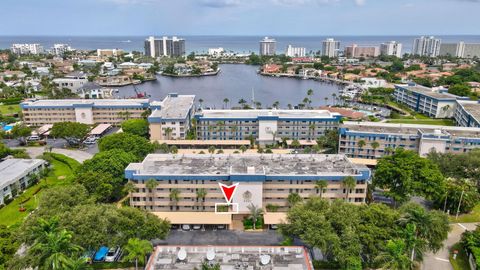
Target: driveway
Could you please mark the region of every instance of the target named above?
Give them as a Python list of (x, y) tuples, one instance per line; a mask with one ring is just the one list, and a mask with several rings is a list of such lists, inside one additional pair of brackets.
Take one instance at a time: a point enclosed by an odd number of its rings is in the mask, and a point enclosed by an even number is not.
[(283, 238), (280, 234), (275, 231), (257, 232), (248, 232), (224, 230), (210, 231), (191, 231), (171, 230), (165, 242), (170, 245), (258, 245), (279, 245)]
[[(62, 154), (74, 159), (81, 163), (85, 162), (84, 161), (93, 157), (93, 154), (80, 150), (74, 150), (59, 148), (52, 148), (52, 152)], [(28, 153), (30, 157), (35, 158), (42, 155), (45, 151), (49, 151), (44, 147), (14, 147), (14, 149), (25, 149), (27, 153)]]
[(460, 241), (461, 235), (465, 230), (475, 230), (477, 223), (453, 223), (451, 225), (452, 229), (449, 234), (447, 239), (444, 243), (444, 247), (436, 253), (429, 253), (425, 254), (422, 266), (422, 270), (454, 270), (449, 261), (449, 251), (451, 247), (455, 244)]

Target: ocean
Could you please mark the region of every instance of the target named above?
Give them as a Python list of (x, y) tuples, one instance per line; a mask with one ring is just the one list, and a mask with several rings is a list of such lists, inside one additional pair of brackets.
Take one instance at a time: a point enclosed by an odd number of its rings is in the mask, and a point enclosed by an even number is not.
[[(0, 49), (10, 48), (13, 43), (40, 43), (47, 50), (56, 43), (65, 43), (77, 49), (88, 50), (94, 50), (100, 48), (114, 48), (123, 49), (127, 51), (143, 51), (144, 41), (147, 36), (0, 36)], [(321, 50), (321, 44), (324, 39), (332, 37), (341, 42), (341, 47), (347, 46), (354, 43), (360, 45), (378, 45), (383, 42), (394, 40), (403, 44), (403, 53), (410, 52), (413, 44), (413, 40), (419, 36), (271, 36), (277, 40), (277, 53), (283, 52), (289, 44), (300, 47), (305, 47), (308, 52), (315, 52)], [(240, 53), (249, 53), (253, 52), (258, 53), (259, 47), (259, 42), (264, 36), (186, 36), (178, 35), (186, 40), (186, 49), (187, 53), (193, 52), (200, 53), (206, 53), (208, 48), (223, 47), (225, 50)], [(450, 35), (448, 36), (435, 36), (441, 39), (443, 43), (451, 43), (461, 41), (472, 43), (480, 43), (480, 35)]]

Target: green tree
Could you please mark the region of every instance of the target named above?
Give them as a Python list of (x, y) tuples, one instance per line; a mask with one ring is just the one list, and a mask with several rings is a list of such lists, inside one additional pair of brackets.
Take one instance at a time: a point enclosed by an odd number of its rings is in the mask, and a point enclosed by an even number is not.
[(290, 193), (287, 198), (287, 202), (290, 207), (292, 207), (299, 203), (303, 201), (302, 197), (297, 193)]
[(203, 204), (204, 202), (207, 194), (207, 190), (204, 188), (199, 188), (201, 189), (197, 189), (196, 192), (197, 201), (200, 201), (203, 206)]
[(20, 143), (21, 144), (26, 144), (26, 138), (31, 135), (32, 131), (31, 128), (24, 124), (17, 124), (16, 126), (15, 124), (11, 130), (11, 134), (13, 138), (17, 139)]
[(315, 186), (319, 192), (320, 196), (321, 199), (323, 194), (323, 193), (327, 187), (328, 185), (328, 181), (326, 180), (318, 180), (320, 181), (316, 181)]
[(414, 269), (414, 264), (410, 259), (408, 255), (406, 255), (406, 245), (404, 240), (398, 239), (393, 240), (388, 240), (386, 247), (386, 250), (381, 253), (375, 258), (375, 262), (383, 268), (381, 269), (402, 270), (409, 270)]
[(123, 179), (124, 177), (125, 169), (129, 164), (138, 160), (136, 156), (132, 154), (119, 149), (115, 149), (98, 153), (91, 159), (84, 161), (83, 165), (79, 168), (78, 174), (90, 171), (93, 172), (100, 172), (107, 173), (114, 177)]
[(434, 203), (435, 207), (444, 211), (448, 211), (453, 214), (459, 210), (459, 213), (469, 213), (476, 205), (480, 200), (480, 195), (477, 188), (476, 183), (468, 179), (446, 178), (446, 189), (445, 193), (435, 198)]
[(156, 179), (150, 179), (145, 182), (145, 185), (147, 189), (148, 189), (151, 197), (150, 199), (153, 201), (155, 196), (157, 185), (158, 187), (159, 183)]
[(398, 203), (402, 203), (409, 200), (411, 195), (423, 196), (432, 199), (445, 194), (445, 181), (443, 176), (439, 169), (432, 161), (420, 157), (417, 153), (399, 148), (393, 155), (385, 156), (379, 159), (373, 181), (373, 185), (380, 188), (388, 190), (387, 195), (392, 198)]
[(351, 176), (348, 176), (342, 179), (342, 185), (346, 190), (346, 200), (347, 202), (349, 198), (348, 198), (350, 191), (356, 187), (357, 182), (355, 178)]
[(258, 220), (262, 217), (263, 213), (263, 209), (256, 206), (252, 203), (248, 206), (247, 207), (249, 211), (249, 219), (251, 219), (253, 224), (253, 229), (256, 230), (256, 224)]
[(67, 258), (62, 265), (64, 270), (90, 270), (91, 268), (87, 263), (87, 258), (86, 258), (82, 256), (82, 257)]
[(228, 98), (224, 98), (223, 101), (225, 108), (226, 110), (228, 108), (228, 104), (230, 100)]
[(216, 149), (215, 148), (214, 146), (210, 146), (208, 149), (208, 151), (210, 154), (214, 154)]
[(180, 199), (180, 195), (181, 193), (179, 189), (175, 188), (174, 188), (170, 190), (170, 192), (169, 196), (170, 200), (173, 204), (173, 205), (177, 206), (176, 205)]
[(149, 125), (147, 120), (143, 119), (131, 119), (123, 122), (121, 125), (123, 132), (124, 132), (140, 136), (146, 138), (150, 137), (149, 136)]
[(85, 171), (80, 173), (75, 176), (75, 181), (83, 185), (91, 196), (98, 202), (113, 202), (121, 197), (122, 186), (123, 182), (123, 178), (118, 177), (114, 177), (110, 174), (106, 172), (90, 171)]
[(243, 144), (240, 148), (241, 152), (244, 153), (247, 151), (247, 147), (244, 145)]
[(375, 157), (376, 150), (380, 145), (377, 141), (373, 141), (371, 144), (371, 146), (373, 150), (373, 156)]
[(50, 132), (50, 136), (52, 137), (65, 139), (69, 145), (73, 145), (72, 146), (81, 144), (82, 140), (87, 136), (90, 130), (89, 126), (85, 124), (76, 122), (60, 122), (58, 123), (54, 123), (52, 128)]
[(153, 251), (153, 247), (151, 243), (149, 241), (143, 240), (136, 238), (130, 238), (124, 248), (124, 250), (125, 254), (123, 259), (124, 261), (135, 262), (135, 269), (138, 270), (138, 263), (142, 264), (143, 266), (145, 263), (145, 256)]
[(471, 89), (468, 85), (462, 84), (456, 84), (454, 85), (449, 87), (448, 89), (448, 93), (449, 93), (460, 96), (470, 96), (472, 93)]
[(154, 152), (154, 146), (146, 138), (136, 135), (128, 133), (122, 132), (124, 133), (117, 133), (106, 136), (100, 139), (98, 143), (99, 150), (102, 152), (116, 149), (126, 151), (124, 152), (130, 153), (136, 156), (137, 160), (141, 160), (148, 154)]

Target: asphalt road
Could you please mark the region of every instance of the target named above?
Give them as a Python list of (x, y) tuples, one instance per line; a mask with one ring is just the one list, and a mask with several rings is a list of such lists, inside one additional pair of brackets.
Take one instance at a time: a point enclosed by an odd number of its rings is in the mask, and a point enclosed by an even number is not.
[(425, 254), (422, 266), (422, 270), (453, 270), (453, 268), (449, 261), (449, 251), (451, 247), (455, 244), (460, 241), (461, 235), (465, 230), (475, 230), (477, 223), (453, 223), (451, 225), (452, 229), (448, 236), (447, 240), (444, 243), (444, 247), (436, 253), (429, 253)]

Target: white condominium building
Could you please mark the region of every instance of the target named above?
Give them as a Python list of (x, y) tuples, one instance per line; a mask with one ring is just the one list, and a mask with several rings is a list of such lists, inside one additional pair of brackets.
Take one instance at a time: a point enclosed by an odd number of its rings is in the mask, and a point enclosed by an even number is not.
[(438, 56), (440, 52), (441, 40), (436, 38), (433, 36), (425, 37), (427, 36), (423, 36), (419, 38), (415, 38), (412, 50), (412, 54), (422, 56), (434, 57)]
[(338, 55), (338, 54), (340, 47), (340, 42), (338, 41), (336, 41), (332, 38), (328, 38), (322, 42), (322, 54), (323, 56), (327, 56), (331, 58), (339, 56)]
[(12, 44), (12, 45), (11, 49), (13, 53), (21, 55), (26, 54), (39, 54), (44, 53), (44, 47), (39, 44)]
[(260, 47), (259, 54), (262, 55), (268, 56), (272, 56), (276, 54), (276, 40), (271, 38), (265, 37), (264, 39), (260, 41)]
[(285, 55), (289, 57), (305, 57), (306, 53), (306, 48), (304, 47), (293, 47), (292, 45), (288, 45), (287, 49), (286, 50)]
[(389, 41), (391, 42), (382, 43), (380, 47), (380, 53), (383, 55), (395, 56), (400, 58), (402, 55), (402, 44), (395, 41)]

